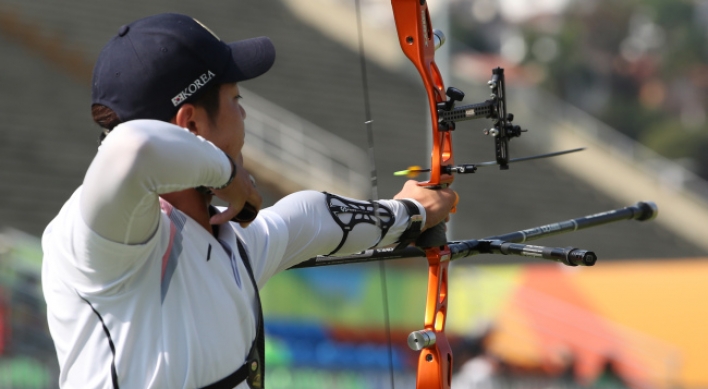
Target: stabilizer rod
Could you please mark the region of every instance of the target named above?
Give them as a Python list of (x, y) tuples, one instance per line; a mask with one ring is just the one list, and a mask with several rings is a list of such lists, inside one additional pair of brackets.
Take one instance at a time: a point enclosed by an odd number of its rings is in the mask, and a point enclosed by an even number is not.
[(555, 223), (515, 232), (484, 238), (488, 240), (499, 240), (517, 243), (521, 243), (563, 233), (575, 231), (592, 227), (617, 221), (632, 219), (640, 221), (647, 221), (655, 218), (658, 213), (658, 209), (655, 203), (651, 202), (639, 202), (635, 205), (614, 210), (599, 213), (562, 222)]
[[(493, 253), (513, 255), (535, 256), (564, 263), (571, 266), (592, 266), (597, 258), (593, 252), (571, 248), (560, 248), (526, 245), (520, 243), (554, 235), (575, 231), (623, 220), (631, 220), (646, 221), (655, 218), (659, 210), (654, 202), (639, 202), (635, 205), (578, 218), (477, 240), (471, 240), (448, 242), (451, 254), (449, 261), (480, 254)], [(425, 251), (417, 247), (410, 246), (396, 251), (392, 248), (367, 250), (361, 253), (345, 256), (317, 256), (290, 268), (303, 268), (388, 260), (421, 257), (426, 257)], [(542, 255), (530, 255), (530, 253), (538, 253), (540, 249)], [(495, 241), (501, 242), (492, 244)]]

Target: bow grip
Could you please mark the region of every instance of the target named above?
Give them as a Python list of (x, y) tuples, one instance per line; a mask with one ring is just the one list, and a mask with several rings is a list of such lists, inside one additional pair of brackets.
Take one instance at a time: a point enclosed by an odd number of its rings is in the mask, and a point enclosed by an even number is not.
[(434, 226), (423, 231), (415, 242), (416, 247), (428, 248), (433, 247), (444, 246), (447, 242), (447, 238), (446, 234), (447, 230), (445, 222), (442, 222)]
[[(434, 226), (423, 231), (415, 241), (415, 245), (418, 247), (427, 248), (443, 246), (447, 244), (447, 235), (446, 237), (447, 229), (446, 222), (443, 221)], [(454, 204), (451, 210), (451, 214), (456, 212), (456, 207), (459, 201), (459, 195), (454, 191), (455, 196), (456, 196)], [(437, 190), (441, 187), (431, 187), (430, 190)]]

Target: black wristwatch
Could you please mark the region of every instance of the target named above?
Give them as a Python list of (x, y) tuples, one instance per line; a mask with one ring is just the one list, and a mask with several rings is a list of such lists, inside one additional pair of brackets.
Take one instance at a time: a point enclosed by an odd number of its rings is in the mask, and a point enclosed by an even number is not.
[(395, 249), (401, 249), (406, 247), (417, 240), (421, 233), (423, 225), (423, 218), (417, 205), (412, 201), (404, 199), (400, 200), (397, 200), (405, 206), (409, 216), (409, 224), (406, 230), (400, 235), (399, 242)]

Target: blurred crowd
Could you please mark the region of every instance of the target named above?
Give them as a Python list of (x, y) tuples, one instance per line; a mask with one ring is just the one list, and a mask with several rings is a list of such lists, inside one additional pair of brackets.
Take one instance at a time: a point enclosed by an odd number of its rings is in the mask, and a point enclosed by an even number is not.
[(56, 387), (58, 368), (55, 351), (48, 330), (44, 300), (42, 294), (39, 269), (34, 261), (41, 252), (38, 240), (14, 230), (7, 229), (0, 232), (0, 389), (47, 389)]
[(569, 349), (561, 350), (542, 366), (525, 366), (501, 359), (489, 350), (488, 344), (493, 328), (481, 335), (456, 341), (453, 348), (454, 362), (452, 387), (456, 389), (499, 389), (503, 388), (548, 389), (554, 388), (561, 389), (583, 389), (596, 388), (619, 389), (631, 388), (630, 384), (625, 381), (619, 372), (614, 361), (609, 359), (605, 362), (601, 374), (589, 382), (580, 378), (576, 371), (576, 360)]
[(41, 293), (41, 289), (38, 275), (31, 272), (18, 272), (9, 277), (7, 273), (3, 273), (3, 279), (0, 283), (0, 356), (0, 388), (13, 389), (39, 389), (52, 388), (56, 386), (57, 363), (52, 342), (47, 329), (44, 303)]

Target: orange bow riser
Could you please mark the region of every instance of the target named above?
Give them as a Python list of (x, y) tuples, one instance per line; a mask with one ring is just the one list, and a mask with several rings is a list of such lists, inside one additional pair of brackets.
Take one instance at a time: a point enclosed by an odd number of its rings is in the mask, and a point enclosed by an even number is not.
[[(401, 48), (405, 54), (415, 66), (422, 78), (428, 97), (431, 117), (433, 146), (431, 160), (429, 181), (419, 184), (433, 188), (445, 187), (453, 182), (453, 176), (444, 172), (443, 167), (454, 165), (450, 128), (440, 128), (438, 117), (438, 104), (446, 102), (445, 89), (441, 75), (434, 58), (436, 42), (426, 0), (392, 0), (393, 11)], [(420, 350), (417, 375), (417, 389), (450, 388), (452, 369), (452, 352), (444, 331), (447, 316), (448, 268), (450, 257), (450, 250), (446, 242), (443, 231), (440, 244), (424, 248), (429, 266), (429, 275), (424, 330), (412, 333), (408, 343), (414, 350)]]

